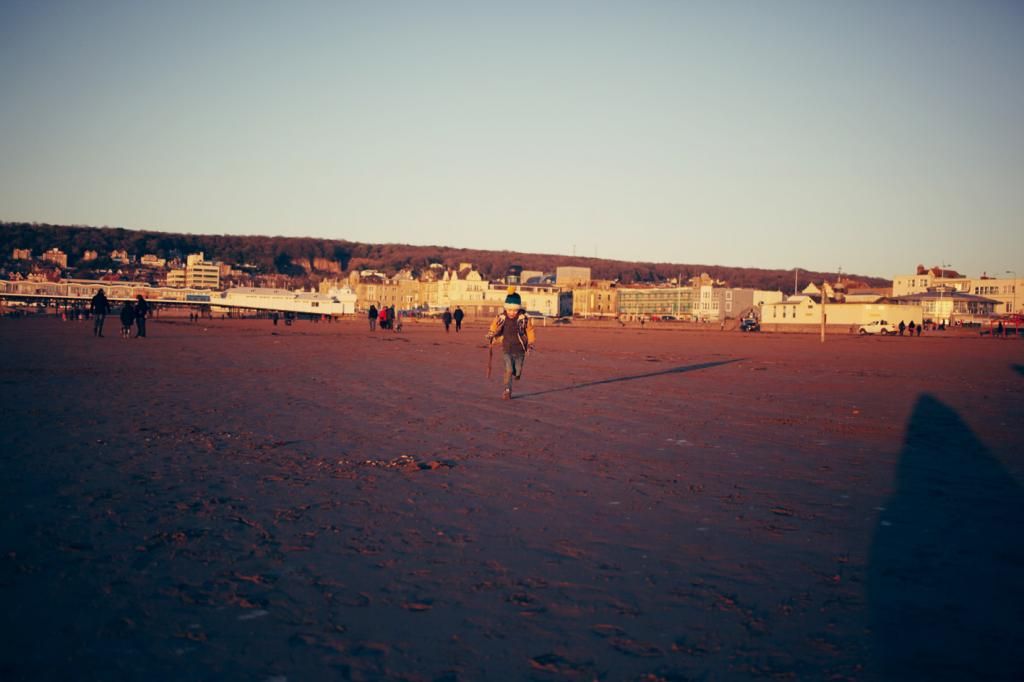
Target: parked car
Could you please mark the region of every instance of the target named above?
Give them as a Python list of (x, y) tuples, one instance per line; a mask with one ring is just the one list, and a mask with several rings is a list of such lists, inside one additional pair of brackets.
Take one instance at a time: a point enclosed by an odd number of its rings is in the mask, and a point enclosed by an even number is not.
[(760, 330), (760, 326), (758, 320), (754, 318), (747, 318), (742, 320), (739, 326), (740, 331), (747, 332), (755, 332)]
[(862, 335), (872, 335), (879, 334), (883, 335), (898, 334), (899, 330), (897, 325), (884, 320), (876, 320), (864, 325), (860, 326), (858, 333)]

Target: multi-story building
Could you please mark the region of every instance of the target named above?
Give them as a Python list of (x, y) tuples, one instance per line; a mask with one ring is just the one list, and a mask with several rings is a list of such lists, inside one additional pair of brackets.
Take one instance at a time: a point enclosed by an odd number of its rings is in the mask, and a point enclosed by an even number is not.
[(459, 270), (446, 270), (438, 277), (435, 270), (434, 278), (420, 283), (422, 302), (431, 310), (443, 310), (447, 308), (462, 307), (467, 315), (475, 314), (487, 297), (488, 283), (471, 264), (462, 263)]
[(203, 252), (187, 255), (185, 268), (175, 268), (168, 271), (167, 278), (167, 285), (173, 287), (184, 287), (198, 289), (220, 289), (220, 265), (217, 263), (205, 261)]
[(128, 264), (130, 260), (129, 256), (126, 250), (122, 249), (116, 249), (111, 251), (110, 257), (111, 261), (120, 263), (124, 264)]
[(184, 268), (172, 268), (167, 272), (166, 283), (168, 287), (173, 287), (184, 288), (186, 285), (186, 273)]
[(617, 289), (618, 313), (630, 319), (637, 319), (646, 317), (670, 315), (682, 319), (693, 319), (694, 315), (695, 292), (694, 288), (675, 285), (641, 285), (625, 286), (619, 285)]
[(41, 259), (55, 264), (62, 268), (67, 268), (67, 255), (61, 250), (55, 247), (46, 251), (41, 255)]
[(560, 266), (556, 268), (555, 277), (555, 282), (564, 289), (573, 289), (577, 287), (584, 287), (589, 285), (591, 281), (591, 269), (588, 267), (570, 266)]
[(32, 249), (22, 249), (14, 248), (12, 254), (12, 260), (32, 260)]
[[(559, 287), (551, 285), (517, 285), (514, 290), (520, 294), (523, 309), (529, 313), (538, 313), (550, 317), (568, 316), (572, 314), (572, 293), (567, 291), (561, 291)], [(460, 305), (467, 314), (487, 317), (496, 315), (504, 309), (504, 301), (508, 294), (509, 286), (503, 283), (487, 283), (481, 299), (474, 299)]]
[[(761, 306), (766, 303), (780, 302), (784, 296), (781, 291), (767, 291), (743, 288), (716, 287), (711, 289), (711, 294), (710, 298), (717, 316), (705, 318), (709, 321), (720, 321), (760, 315)], [(701, 287), (702, 293), (705, 287)]]
[(166, 264), (166, 259), (160, 258), (154, 254), (145, 254), (140, 259), (140, 264), (144, 266), (156, 268), (163, 268)]
[[(901, 275), (893, 278), (893, 297), (902, 297), (930, 292), (951, 291), (983, 297), (996, 301), (993, 314), (1021, 314), (1024, 310), (1024, 296), (1018, 296), (1018, 292), (1024, 293), (1021, 287), (1024, 279), (1018, 278), (1016, 272), (1008, 271), (1004, 274), (1012, 274), (1013, 278), (1002, 278), (990, 277), (984, 274), (978, 278), (965, 277), (953, 272), (937, 268), (928, 269), (920, 268), (915, 275)], [(936, 314), (944, 316), (943, 312), (936, 310)], [(952, 314), (952, 309), (944, 312)]]
[(218, 263), (205, 261), (203, 252), (187, 255), (185, 269), (186, 287), (200, 289), (220, 289), (220, 268)]
[(85, 250), (82, 255), (81, 260), (83, 262), (88, 262), (93, 261), (98, 259), (98, 252), (94, 250)]
[(608, 280), (596, 280), (584, 285), (579, 285), (572, 287), (572, 315), (584, 317), (610, 318), (618, 316), (618, 290), (615, 282)]

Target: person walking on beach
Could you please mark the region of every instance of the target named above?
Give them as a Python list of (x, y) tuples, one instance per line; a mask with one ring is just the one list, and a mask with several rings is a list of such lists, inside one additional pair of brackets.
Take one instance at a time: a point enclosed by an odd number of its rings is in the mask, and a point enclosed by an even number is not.
[(522, 311), (521, 299), (514, 286), (509, 288), (504, 304), (504, 312), (500, 313), (491, 323), (486, 336), (491, 348), (500, 343), (502, 347), (505, 370), (503, 380), (504, 389), (502, 399), (509, 401), (512, 397), (512, 386), (513, 376), (517, 381), (521, 378), (527, 352), (534, 350), (535, 340), (535, 332), (532, 322)]
[(126, 339), (131, 337), (131, 328), (134, 322), (135, 316), (135, 312), (134, 307), (130, 301), (128, 301), (123, 306), (120, 313), (121, 329), (121, 337)]
[(377, 322), (378, 311), (375, 305), (372, 303), (368, 311), (368, 318), (370, 330), (371, 332), (375, 331)]
[(379, 312), (378, 317), (379, 325), (382, 330), (387, 330), (387, 307), (382, 307)]
[(104, 291), (101, 287), (91, 300), (90, 307), (90, 311), (95, 315), (93, 334), (98, 337), (102, 337), (105, 317), (110, 311), (111, 307), (109, 302), (105, 295)]
[(453, 317), (449, 309), (447, 307), (442, 316), (442, 319), (446, 333), (449, 333)]
[(394, 331), (395, 322), (395, 309), (393, 304), (385, 309), (386, 313), (387, 329)]
[(900, 336), (904, 336), (904, 334), (906, 327), (905, 323), (902, 319), (898, 326), (899, 334)]
[(455, 323), (455, 330), (457, 333), (461, 331), (462, 321), (464, 317), (464, 313), (461, 307), (457, 306), (453, 314), (453, 318)]
[(136, 338), (146, 338), (146, 317), (150, 309), (148, 304), (141, 294), (136, 297), (138, 298), (135, 304), (135, 318), (137, 329)]
[(915, 323), (912, 319), (907, 326), (908, 334), (909, 337), (913, 337), (915, 334)]

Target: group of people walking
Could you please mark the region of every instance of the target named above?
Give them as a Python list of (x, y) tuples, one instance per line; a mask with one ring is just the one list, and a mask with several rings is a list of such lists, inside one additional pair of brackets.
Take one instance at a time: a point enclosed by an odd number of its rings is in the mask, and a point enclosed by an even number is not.
[[(135, 338), (146, 338), (146, 320), (151, 308), (142, 295), (138, 295), (136, 302), (127, 301), (120, 310), (121, 338), (131, 338), (131, 329), (134, 323), (137, 329)], [(112, 306), (101, 288), (92, 298), (90, 304), (90, 311), (94, 318), (93, 335), (99, 337), (103, 337), (103, 330), (106, 316), (112, 312)]]
[(921, 335), (923, 325), (919, 324), (915, 325), (915, 321), (911, 320), (908, 326), (902, 319), (898, 325), (899, 335), (903, 336), (907, 331), (911, 337)]
[(368, 318), (370, 331), (375, 331), (378, 325), (383, 330), (391, 330), (397, 332), (402, 331), (402, 325), (401, 314), (396, 311), (394, 305), (382, 307), (379, 311), (375, 305), (371, 304), (368, 313)]
[(445, 332), (449, 333), (452, 322), (455, 321), (455, 332), (461, 332), (462, 321), (464, 318), (464, 313), (461, 308), (457, 306), (454, 313), (447, 307), (442, 316), (442, 320), (445, 328)]

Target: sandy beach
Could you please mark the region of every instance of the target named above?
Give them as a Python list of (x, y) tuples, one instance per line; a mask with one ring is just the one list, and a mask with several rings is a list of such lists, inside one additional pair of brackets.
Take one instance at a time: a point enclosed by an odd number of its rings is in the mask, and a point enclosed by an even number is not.
[(4, 603), (0, 677), (11, 680), (733, 680), (1021, 679), (1024, 667), (1024, 342), (950, 333), (911, 338), (828, 337), (628, 327), (544, 326), (511, 402), (500, 400), (501, 355), (489, 380), (482, 322), (446, 335), (440, 322), (408, 323), (402, 333), (370, 332), (363, 320), (271, 326), (270, 321), (154, 319), (145, 339), (120, 340), (115, 318), (107, 318), (107, 337), (93, 338), (89, 323), (50, 318), (0, 319), (2, 433), (0, 593)]

